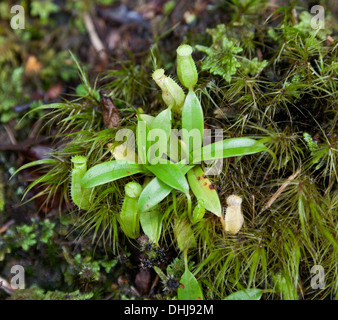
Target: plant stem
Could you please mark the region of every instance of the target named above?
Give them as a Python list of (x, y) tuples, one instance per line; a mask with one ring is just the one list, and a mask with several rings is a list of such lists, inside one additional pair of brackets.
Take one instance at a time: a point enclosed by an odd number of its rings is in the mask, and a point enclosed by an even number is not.
[(188, 250), (186, 250), (188, 249), (184, 250), (184, 258), (185, 270), (188, 270)]

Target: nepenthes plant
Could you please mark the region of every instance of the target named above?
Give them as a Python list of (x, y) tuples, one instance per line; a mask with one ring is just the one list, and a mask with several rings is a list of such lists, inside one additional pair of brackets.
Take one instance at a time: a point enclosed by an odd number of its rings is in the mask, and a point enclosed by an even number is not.
[[(125, 196), (118, 220), (123, 231), (128, 238), (135, 239), (140, 236), (140, 223), (144, 233), (149, 237), (150, 241), (156, 244), (159, 240), (163, 215), (157, 207), (162, 200), (171, 195), (175, 201), (177, 192), (183, 194), (186, 199), (186, 212), (188, 220), (177, 214), (175, 225), (175, 231), (179, 247), (185, 254), (185, 272), (182, 278), (181, 283), (189, 283), (188, 287), (197, 287), (192, 292), (187, 294), (187, 290), (178, 290), (178, 297), (184, 299), (189, 297), (195, 299), (202, 297), (197, 281), (188, 269), (187, 252), (194, 244), (193, 235), (191, 231), (191, 225), (203, 219), (205, 212), (210, 212), (219, 217), (226, 231), (234, 234), (238, 232), (243, 222), (243, 216), (239, 225), (231, 228), (229, 224), (235, 223), (224, 218), (220, 201), (217, 192), (208, 178), (207, 173), (203, 168), (202, 162), (232, 157), (242, 156), (265, 151), (266, 147), (262, 141), (249, 138), (241, 137), (217, 141), (203, 146), (204, 128), (203, 109), (194, 89), (198, 79), (197, 69), (192, 57), (192, 48), (188, 45), (181, 45), (177, 50), (177, 74), (181, 83), (188, 91), (187, 96), (181, 87), (171, 78), (166, 76), (163, 69), (154, 70), (152, 77), (162, 90), (162, 97), (167, 107), (155, 117), (142, 113), (137, 115), (136, 142), (132, 130), (124, 130), (121, 134), (117, 134), (115, 140), (121, 136), (127, 137), (126, 141), (110, 148), (115, 160), (103, 162), (92, 167), (87, 171), (85, 157), (81, 156), (71, 158), (73, 162), (71, 192), (74, 203), (81, 209), (88, 209), (91, 197), (95, 197), (95, 187), (137, 174), (145, 175), (143, 186), (136, 182), (129, 182), (125, 187)], [(192, 208), (190, 189), (196, 198), (197, 205)], [(179, 119), (174, 123), (179, 127), (173, 128), (174, 118)]]
[[(220, 200), (217, 192), (208, 177), (212, 172), (213, 166), (221, 159), (243, 156), (266, 151), (265, 141), (244, 137), (233, 138), (211, 142), (211, 133), (204, 129), (204, 119), (203, 108), (194, 88), (198, 80), (198, 74), (192, 55), (192, 48), (187, 44), (177, 47), (177, 75), (181, 83), (187, 90), (187, 95), (172, 77), (166, 77), (164, 69), (156, 69), (151, 76), (162, 91), (162, 98), (166, 106), (156, 117), (142, 112), (137, 112), (137, 123), (133, 130), (129, 128), (123, 128), (117, 131), (107, 145), (114, 159), (97, 164), (88, 169), (88, 157), (84, 154), (71, 157), (70, 197), (74, 204), (83, 211), (94, 211), (99, 218), (105, 209), (95, 209), (96, 202), (105, 194), (117, 192), (114, 188), (108, 188), (102, 192), (97, 192), (97, 188), (136, 175), (136, 181), (131, 181), (125, 184), (123, 202), (119, 201), (120, 210), (116, 218), (125, 236), (130, 239), (138, 239), (141, 234), (141, 228), (144, 233), (155, 246), (159, 246), (160, 237), (163, 236), (163, 220), (171, 211), (175, 213), (174, 220), (174, 233), (178, 248), (184, 253), (184, 272), (180, 280), (181, 286), (177, 292), (179, 299), (203, 299), (203, 294), (198, 282), (189, 269), (188, 251), (197, 245), (192, 227), (201, 221), (210, 213), (218, 217), (225, 232), (236, 234), (242, 226), (243, 220), (239, 205), (228, 222), (230, 213), (224, 216)], [(57, 164), (53, 158), (28, 164), (20, 168), (20, 170), (39, 164)], [(181, 195), (185, 197), (185, 208), (180, 213), (177, 209), (177, 198)], [(162, 213), (159, 204), (169, 197), (173, 204)], [(94, 237), (105, 220), (98, 218), (100, 223), (96, 223)], [(33, 183), (30, 188), (43, 181), (48, 175)], [(156, 272), (165, 280), (160, 268), (155, 268)], [(93, 99), (97, 99), (97, 92), (93, 91)], [(192, 202), (191, 191), (196, 200)], [(207, 167), (206, 163), (212, 163), (211, 167)], [(238, 211), (239, 227), (236, 215)], [(232, 208), (229, 204), (227, 212)], [(117, 232), (115, 223), (114, 233)]]
[[(168, 107), (155, 117), (145, 114), (138, 114), (138, 121), (136, 129), (137, 152), (129, 139), (112, 150), (116, 160), (99, 163), (84, 173), (80, 182), (81, 187), (74, 189), (76, 184), (72, 184), (73, 201), (82, 209), (86, 209), (89, 197), (94, 196), (87, 191), (91, 190), (95, 193), (94, 187), (136, 174), (143, 174), (147, 177), (147, 181), (137, 194), (137, 205), (124, 205), (123, 212), (130, 210), (129, 215), (120, 215), (120, 221), (122, 225), (131, 223), (134, 227), (133, 232), (125, 232), (128, 237), (135, 238), (139, 236), (138, 225), (139, 215), (152, 210), (165, 198), (172, 193), (179, 192), (183, 193), (187, 200), (187, 212), (189, 219), (193, 222), (197, 214), (192, 215), (191, 189), (198, 202), (199, 211), (204, 209), (214, 214), (222, 219), (222, 210), (218, 195), (207, 176), (206, 172), (202, 169), (201, 162), (251, 154), (266, 150), (265, 144), (254, 139), (242, 137), (223, 140), (204, 146), (202, 146), (204, 127), (203, 109), (194, 91), (194, 87), (198, 79), (197, 70), (191, 55), (193, 49), (187, 45), (181, 45), (177, 50), (177, 73), (181, 83), (189, 90), (186, 96), (180, 86), (170, 77), (165, 76), (163, 69), (154, 70), (153, 78), (162, 90), (162, 97)], [(181, 139), (174, 135), (172, 129), (173, 113), (177, 114), (180, 118), (182, 132)], [(71, 161), (74, 162), (73, 174), (78, 171), (76, 158)], [(140, 160), (138, 162), (130, 160), (130, 152)], [(81, 201), (75, 201), (74, 196), (78, 197)], [(154, 215), (155, 219), (159, 221), (158, 217)], [(162, 148), (167, 146), (171, 149)], [(173, 147), (175, 141), (178, 143)], [(178, 153), (179, 145), (181, 149)], [(155, 142), (156, 138), (160, 138)]]
[[(114, 255), (131, 251), (132, 264), (161, 278), (163, 284), (157, 287), (166, 298), (191, 299), (240, 299), (238, 291), (246, 290), (244, 298), (254, 298), (275, 299), (337, 298), (337, 150), (337, 43), (329, 29), (313, 30), (311, 26), (312, 14), (304, 11), (295, 16), (293, 6), (282, 8), (275, 13), (283, 18), (277, 28), (271, 23), (255, 25), (246, 11), (263, 12), (264, 1), (250, 1), (249, 5), (238, 10), (228, 23), (207, 30), (208, 41), (187, 34), (185, 42), (192, 44), (194, 49), (186, 44), (164, 51), (155, 43), (140, 65), (135, 60), (109, 71), (100, 90), (91, 85), (79, 66), (82, 83), (75, 100), (41, 106), (37, 110), (45, 113), (45, 128), (53, 125), (54, 151), (43, 159), (24, 165), (21, 170), (35, 166), (43, 173), (29, 185), (25, 194), (34, 199), (41, 195), (45, 196), (46, 203), (56, 202), (68, 205), (66, 215), (74, 217), (74, 235), (94, 249), (104, 245), (105, 253)], [(322, 290), (311, 288), (312, 266), (324, 267), (326, 288)], [(117, 112), (115, 119), (108, 115)], [(39, 186), (38, 192), (30, 192)]]

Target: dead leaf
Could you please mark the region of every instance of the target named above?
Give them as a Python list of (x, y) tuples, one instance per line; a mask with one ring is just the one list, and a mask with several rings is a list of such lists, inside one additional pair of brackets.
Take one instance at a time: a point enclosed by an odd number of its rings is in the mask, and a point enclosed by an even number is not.
[(13, 219), (9, 221), (0, 227), (0, 234), (6, 232), (11, 225), (15, 223), (15, 220)]
[(63, 90), (63, 87), (61, 83), (57, 83), (53, 85), (47, 90), (47, 91), (45, 95), (45, 100), (47, 101), (51, 101), (57, 99), (61, 94)]
[(136, 276), (135, 281), (135, 283), (137, 290), (143, 294), (145, 294), (149, 292), (150, 281), (151, 279), (151, 274), (149, 269), (141, 269)]
[(12, 295), (14, 293), (15, 289), (11, 286), (7, 280), (1, 277), (0, 278), (0, 289), (3, 289), (7, 294)]
[(42, 65), (34, 55), (30, 55), (27, 60), (25, 67), (25, 71), (28, 73), (37, 73), (42, 69)]
[(106, 92), (104, 91), (100, 91), (100, 102), (102, 109), (104, 123), (107, 128), (116, 128), (120, 126), (121, 122), (121, 116), (119, 111), (114, 104), (110, 97), (106, 96)]

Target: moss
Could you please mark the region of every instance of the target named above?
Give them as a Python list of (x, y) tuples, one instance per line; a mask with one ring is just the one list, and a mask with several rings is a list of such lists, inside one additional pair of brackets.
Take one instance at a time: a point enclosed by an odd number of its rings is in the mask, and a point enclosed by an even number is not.
[[(224, 233), (218, 218), (207, 211), (202, 218), (195, 219), (193, 225), (188, 221), (186, 197), (180, 193), (169, 194), (158, 206), (159, 212), (163, 213), (160, 246), (176, 257), (181, 248), (189, 244), (189, 260), (195, 264), (188, 267), (197, 277), (207, 296), (219, 299), (246, 288), (259, 288), (265, 290), (264, 299), (335, 299), (337, 295), (337, 208), (337, 142), (335, 129), (337, 121), (336, 103), (337, 99), (337, 40), (330, 40), (336, 31), (328, 20), (328, 28), (317, 32), (310, 28), (308, 13), (301, 13), (295, 18), (293, 5), (276, 12), (277, 20), (262, 25), (260, 17), (254, 13), (265, 5), (264, 1), (241, 1), (231, 8), (230, 24), (217, 26), (209, 31), (212, 37), (208, 43), (193, 43), (195, 47), (206, 54), (197, 65), (202, 67), (195, 89), (205, 115), (205, 127), (223, 130), (223, 138), (244, 137), (262, 138), (268, 147), (268, 151), (244, 157), (223, 158), (221, 174), (207, 177), (219, 195), (222, 208), (225, 213), (227, 196), (234, 194), (242, 198), (243, 226), (236, 235)], [(105, 129), (96, 92), (101, 86), (111, 90), (111, 98), (115, 98), (122, 116), (122, 127), (135, 131), (137, 107), (155, 116), (164, 106), (151, 80), (152, 62), (148, 55), (140, 66), (133, 60), (121, 63), (121, 70), (111, 72), (104, 80), (104, 85), (92, 86), (84, 72), (80, 72), (85, 90), (79, 92), (75, 100), (39, 107), (46, 111), (46, 125), (57, 124), (57, 137), (62, 147), (52, 153), (50, 162), (40, 163), (40, 181), (50, 202), (58, 191), (71, 210), (68, 194), (71, 165), (70, 158), (76, 155), (86, 156), (89, 167), (113, 159), (108, 144), (114, 141), (116, 129)], [(146, 174), (138, 174), (133, 178), (127, 177), (96, 188), (96, 194), (89, 209), (75, 214), (76, 221), (74, 228), (80, 229), (79, 240), (88, 239), (97, 246), (103, 243), (106, 250), (115, 253), (127, 244), (139, 253), (137, 242), (126, 238), (117, 223), (125, 186), (133, 181), (145, 185), (149, 182)], [(152, 248), (141, 259), (142, 268), (151, 268), (155, 263), (167, 265), (167, 275), (161, 282), (171, 298), (176, 295), (176, 283), (185, 270), (177, 258), (168, 266), (170, 259), (164, 259), (161, 252)], [(325, 271), (326, 287), (319, 291), (311, 287), (311, 268), (315, 265), (322, 265)], [(136, 254), (130, 258), (131, 263), (139, 265), (140, 257)], [(165, 61), (173, 66), (175, 50)], [(192, 206), (198, 207), (198, 202), (193, 199)], [(36, 186), (35, 181), (28, 189)]]

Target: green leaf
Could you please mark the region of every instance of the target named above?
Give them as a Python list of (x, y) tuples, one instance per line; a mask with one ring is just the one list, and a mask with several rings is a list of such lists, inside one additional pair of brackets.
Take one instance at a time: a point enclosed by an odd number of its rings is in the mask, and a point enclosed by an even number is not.
[(59, 12), (60, 8), (60, 7), (52, 2), (48, 1), (32, 1), (31, 4), (31, 15), (34, 16), (38, 16), (45, 22), (48, 18), (50, 14), (54, 13)]
[[(143, 190), (142, 194), (140, 196), (138, 203), (138, 211), (143, 212), (149, 210), (155, 206), (168, 196), (173, 189), (172, 187), (163, 182), (159, 179), (156, 176), (152, 181), (147, 184)], [(181, 170), (184, 175), (194, 166), (182, 166), (180, 170)]]
[(141, 226), (144, 232), (148, 237), (150, 241), (156, 243), (157, 245), (160, 238), (162, 227), (162, 215), (159, 211), (155, 210), (152, 211), (146, 212), (142, 212), (140, 215), (140, 220)]
[(273, 275), (272, 279), (274, 283), (274, 288), (275, 292), (279, 292), (281, 295), (281, 299), (284, 300), (299, 300), (298, 291), (297, 293), (297, 288), (294, 284), (289, 274), (287, 274), (283, 272), (283, 274), (279, 273), (275, 275)]
[(198, 202), (193, 211), (193, 213), (190, 219), (190, 220), (192, 224), (196, 224), (198, 222), (202, 220), (205, 214), (205, 211), (204, 200), (199, 199)]
[(179, 301), (180, 300), (203, 300), (203, 293), (201, 288), (197, 280), (194, 276), (189, 270), (190, 269), (186, 269), (180, 280), (180, 285), (177, 291)]
[(259, 141), (249, 138), (242, 137), (238, 138), (233, 138), (220, 141), (214, 143), (206, 146), (201, 149), (194, 159), (194, 163), (202, 161), (212, 160), (231, 157), (252, 154), (266, 150), (266, 148), (263, 143), (260, 143)]
[(249, 74), (253, 76), (259, 72), (261, 70), (266, 67), (268, 63), (266, 60), (260, 61), (259, 61), (257, 57), (256, 57), (251, 60), (250, 60), (245, 57), (243, 57), (241, 64), (242, 71), (246, 74)]
[(147, 163), (154, 164), (158, 162), (163, 163), (159, 159), (162, 155), (167, 153), (166, 145), (169, 139), (171, 132), (171, 109), (167, 108), (156, 116), (151, 123), (147, 137)]
[(149, 128), (149, 131), (155, 129), (159, 129), (163, 130), (166, 134), (167, 138), (167, 142), (169, 140), (171, 129), (171, 110), (168, 108), (158, 114), (153, 120)]
[[(182, 129), (186, 129), (187, 132), (182, 131), (183, 140), (186, 145), (190, 144), (189, 145), (189, 152), (194, 151), (192, 150), (201, 148), (203, 139), (204, 122), (203, 111), (200, 103), (195, 93), (190, 89), (186, 97), (182, 110)], [(197, 130), (200, 134), (200, 138), (198, 142), (198, 146), (195, 149), (192, 142), (191, 140), (189, 144), (190, 137), (187, 135), (192, 132), (193, 129)]]
[(156, 177), (153, 180), (147, 184), (142, 193), (139, 199), (138, 206), (139, 211), (142, 212), (146, 211), (154, 207), (155, 206), (166, 197), (169, 195), (173, 188), (168, 185), (160, 180)]
[(42, 165), (55, 165), (60, 161), (53, 159), (41, 159), (36, 161), (30, 162), (22, 166), (14, 172), (12, 176), (11, 175), (11, 179), (14, 175), (23, 170), (29, 168), (33, 166)]
[(146, 159), (147, 155), (147, 151), (151, 143), (147, 141), (148, 131), (149, 133), (149, 127), (147, 124), (147, 122), (139, 119), (137, 126), (136, 133), (137, 146), (139, 161), (140, 159), (142, 164), (146, 164), (147, 163)]
[(147, 114), (139, 114), (139, 117), (143, 122), (144, 120), (149, 128), (150, 126), (152, 122), (152, 121), (156, 118), (152, 116)]
[(227, 30), (225, 24), (219, 24), (216, 28), (212, 29), (207, 29), (207, 32), (211, 35), (213, 39), (213, 43), (211, 47), (207, 47), (199, 45), (196, 46), (196, 49), (203, 52), (207, 54), (207, 57), (203, 61), (202, 66), (202, 70), (208, 70), (211, 74), (218, 75), (222, 76), (227, 82), (231, 82), (231, 77), (237, 72), (237, 68), (241, 67), (241, 63), (238, 61), (238, 57), (237, 53), (244, 51), (241, 47), (237, 47), (235, 43), (226, 37)]
[(218, 195), (216, 191), (213, 187), (209, 179), (205, 176), (203, 171), (201, 167), (197, 166), (188, 172), (187, 175), (190, 187), (197, 199), (203, 201), (205, 209), (210, 211), (216, 215), (221, 217), (221, 210), (222, 212), (220, 201)]
[(249, 289), (238, 291), (226, 297), (224, 300), (260, 300), (261, 297), (263, 293), (263, 290), (254, 288), (253, 289)]
[(89, 169), (86, 173), (82, 179), (81, 184), (83, 188), (88, 188), (93, 187), (107, 183), (125, 177), (144, 171), (142, 167), (138, 164), (129, 163), (126, 161), (109, 161), (97, 165)]
[(146, 168), (150, 171), (163, 182), (172, 187), (185, 193), (189, 193), (189, 186), (185, 177), (185, 176), (180, 169), (180, 166), (177, 164), (158, 164), (154, 165), (146, 166)]

